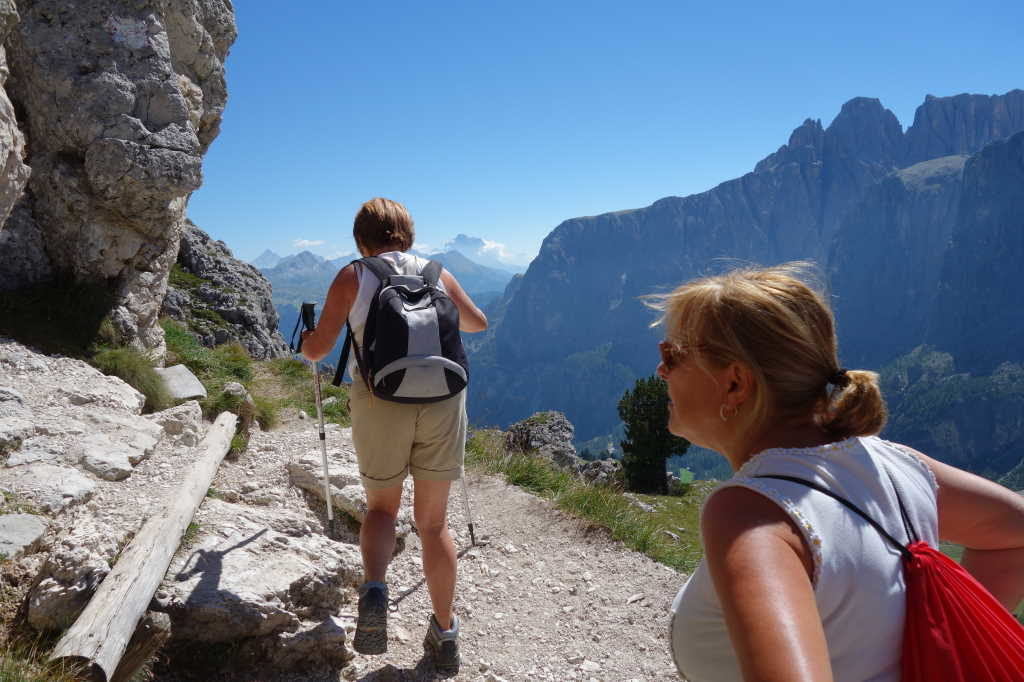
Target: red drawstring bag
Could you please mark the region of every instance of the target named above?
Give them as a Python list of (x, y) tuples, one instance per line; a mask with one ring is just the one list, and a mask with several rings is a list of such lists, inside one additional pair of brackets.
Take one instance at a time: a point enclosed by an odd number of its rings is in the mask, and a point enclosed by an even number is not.
[(892, 479), (905, 529), (911, 541), (906, 546), (894, 538), (877, 522), (851, 503), (819, 484), (795, 477), (776, 475), (763, 475), (757, 477), (780, 479), (808, 486), (835, 499), (870, 523), (889, 542), (901, 552), (906, 590), (906, 609), (901, 666), (901, 682), (1021, 682), (1024, 678), (1024, 626), (983, 586), (960, 565), (919, 539), (903, 504), (898, 487)]
[(910, 555), (903, 558), (907, 606), (902, 655), (902, 680), (911, 682), (927, 680), (957, 682), (1018, 682), (1024, 679), (1024, 628), (1004, 606), (961, 566), (923, 541), (914, 541), (906, 549)]

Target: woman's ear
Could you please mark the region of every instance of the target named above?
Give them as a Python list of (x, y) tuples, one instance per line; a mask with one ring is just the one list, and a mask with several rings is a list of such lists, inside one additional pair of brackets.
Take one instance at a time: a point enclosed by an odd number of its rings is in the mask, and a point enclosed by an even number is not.
[(726, 374), (726, 387), (725, 404), (730, 407), (739, 408), (753, 398), (756, 386), (753, 374), (748, 366), (738, 362), (734, 362), (729, 365)]

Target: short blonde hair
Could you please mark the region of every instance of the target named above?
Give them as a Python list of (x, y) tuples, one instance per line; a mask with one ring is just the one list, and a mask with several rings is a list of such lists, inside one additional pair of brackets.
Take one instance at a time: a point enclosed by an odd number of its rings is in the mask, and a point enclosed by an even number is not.
[(689, 281), (668, 294), (650, 296), (647, 303), (663, 313), (655, 324), (665, 324), (667, 341), (694, 349), (695, 362), (722, 367), (736, 361), (748, 367), (756, 380), (751, 408), (742, 410), (750, 428), (758, 428), (771, 419), (811, 413), (822, 427), (836, 439), (876, 434), (884, 427), (887, 414), (876, 373), (862, 370), (840, 372), (833, 314), (822, 294), (804, 282), (813, 268), (809, 263), (795, 262), (762, 269), (742, 268), (719, 275)]
[(405, 207), (401, 203), (381, 197), (376, 197), (364, 203), (354, 218), (353, 235), (357, 245), (371, 252), (383, 249), (406, 251), (412, 247), (415, 239), (413, 220)]

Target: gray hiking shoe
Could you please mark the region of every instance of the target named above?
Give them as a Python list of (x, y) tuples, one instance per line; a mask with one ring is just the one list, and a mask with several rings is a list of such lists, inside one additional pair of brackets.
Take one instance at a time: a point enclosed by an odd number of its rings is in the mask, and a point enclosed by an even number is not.
[(388, 598), (387, 587), (381, 583), (365, 583), (359, 587), (358, 613), (355, 634), (353, 640), (353, 647), (357, 653), (372, 655), (385, 653), (387, 649), (387, 632)]
[(448, 677), (453, 676), (459, 672), (460, 661), (458, 641), (459, 629), (459, 621), (457, 616), (452, 615), (452, 627), (448, 630), (442, 630), (435, 617), (431, 615), (427, 633), (424, 642), (424, 649), (433, 659), (436, 671), (443, 676)]

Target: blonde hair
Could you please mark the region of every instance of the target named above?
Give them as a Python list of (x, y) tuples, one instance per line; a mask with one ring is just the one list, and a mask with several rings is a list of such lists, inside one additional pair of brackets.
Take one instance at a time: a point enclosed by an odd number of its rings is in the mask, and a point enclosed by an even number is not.
[(809, 263), (796, 262), (762, 269), (744, 268), (687, 282), (668, 294), (648, 296), (648, 305), (663, 312), (655, 324), (665, 324), (667, 340), (694, 350), (694, 361), (723, 367), (736, 361), (751, 369), (756, 387), (750, 408), (742, 407), (750, 428), (758, 428), (771, 419), (811, 413), (823, 429), (836, 439), (875, 434), (883, 428), (887, 414), (876, 372), (860, 370), (842, 371), (837, 356), (837, 344), (833, 314), (822, 295), (804, 281), (812, 267)]
[(406, 251), (412, 247), (415, 237), (413, 221), (406, 208), (400, 203), (386, 198), (376, 197), (363, 204), (354, 219), (353, 234), (356, 243), (371, 253), (383, 249)]

